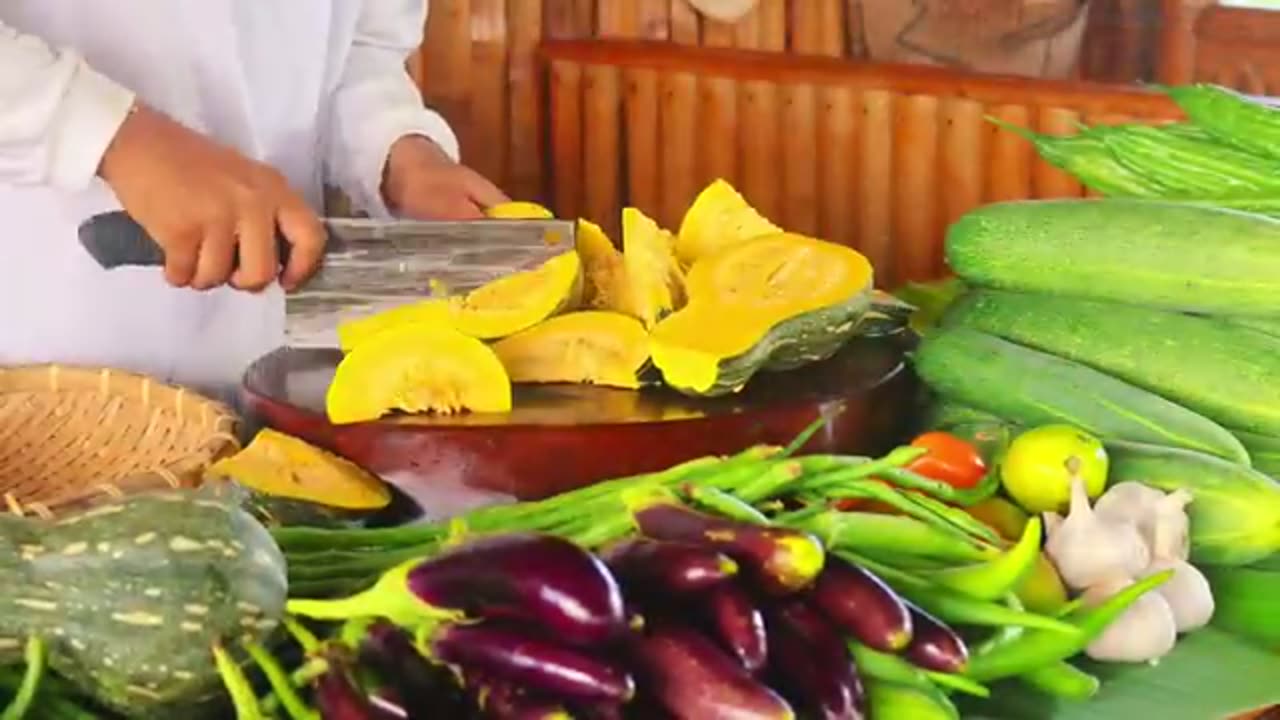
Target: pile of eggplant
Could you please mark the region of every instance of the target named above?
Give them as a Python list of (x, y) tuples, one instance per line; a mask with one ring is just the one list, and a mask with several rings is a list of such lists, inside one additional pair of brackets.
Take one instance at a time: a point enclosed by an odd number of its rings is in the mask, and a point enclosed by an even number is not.
[(606, 720), (616, 718), (700, 720), (779, 720), (800, 717), (836, 720), (870, 717), (866, 690), (859, 673), (859, 660), (892, 658), (930, 672), (960, 673), (969, 657), (964, 642), (948, 626), (902, 598), (868, 570), (826, 553), (815, 537), (793, 530), (736, 521), (673, 504), (655, 507), (636, 517), (640, 533), (592, 553), (561, 537), (531, 533), (493, 535), (466, 542), (412, 567), (402, 579), (414, 601), (439, 612), (415, 628), (381, 619), (339, 651), (330, 650), (328, 671), (316, 685), (315, 702), (326, 720), (453, 718)]

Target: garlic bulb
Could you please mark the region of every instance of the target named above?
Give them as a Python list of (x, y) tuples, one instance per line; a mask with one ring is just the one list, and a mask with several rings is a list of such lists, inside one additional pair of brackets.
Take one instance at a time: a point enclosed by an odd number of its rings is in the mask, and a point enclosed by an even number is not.
[(1212, 618), (1215, 608), (1215, 603), (1209, 582), (1197, 568), (1182, 559), (1164, 557), (1154, 561), (1149, 570), (1149, 575), (1168, 569), (1174, 569), (1174, 575), (1155, 590), (1165, 599), (1171, 609), (1174, 619), (1177, 632), (1184, 633), (1200, 628), (1208, 624)]
[(1073, 589), (1082, 590), (1110, 578), (1133, 578), (1144, 570), (1150, 562), (1150, 551), (1135, 526), (1130, 523), (1107, 521), (1095, 515), (1091, 508), (1083, 478), (1076, 477), (1071, 480), (1071, 502), (1068, 515), (1050, 531), (1045, 549), (1064, 582)]
[(1185, 509), (1192, 500), (1192, 495), (1186, 490), (1181, 488), (1161, 498), (1155, 505), (1148, 541), (1153, 558), (1188, 560), (1190, 548), (1189, 529), (1189, 519)]
[(1158, 503), (1166, 496), (1159, 490), (1134, 481), (1126, 481), (1110, 486), (1102, 496), (1098, 498), (1094, 505), (1094, 513), (1110, 521), (1134, 523), (1145, 535), (1147, 526), (1151, 523)]
[[(1085, 652), (1091, 659), (1108, 662), (1149, 662), (1161, 658), (1174, 648), (1177, 638), (1177, 630), (1173, 611), (1163, 596), (1157, 592), (1148, 592), (1137, 600), (1088, 645)], [(1131, 584), (1132, 580), (1125, 577), (1112, 576), (1088, 588), (1083, 595), (1086, 605), (1095, 605)]]

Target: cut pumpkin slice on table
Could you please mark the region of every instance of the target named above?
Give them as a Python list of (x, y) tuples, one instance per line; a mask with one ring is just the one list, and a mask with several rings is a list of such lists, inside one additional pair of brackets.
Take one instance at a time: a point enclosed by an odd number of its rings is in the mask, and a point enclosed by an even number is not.
[(627, 207), (622, 210), (623, 244), (623, 261), (626, 284), (627, 310), (648, 328), (667, 315), (684, 305), (686, 297), (685, 280), (674, 254), (674, 240), (669, 232), (663, 229), (653, 220), (636, 208)]
[(205, 472), (205, 479), (233, 483), (246, 491), (250, 497), (246, 505), (255, 515), (271, 524), (323, 524), (365, 516), (386, 508), (392, 500), (390, 489), (379, 478), (353, 463), (295, 437), (268, 428), (260, 431), (242, 451), (212, 464)]
[(453, 298), (433, 298), (395, 307), (373, 314), (340, 321), (337, 327), (337, 333), (341, 350), (345, 353), (350, 351), (368, 339), (389, 328), (411, 325), (452, 325), (452, 307), (457, 301)]
[(688, 305), (659, 322), (651, 332), (651, 357), (668, 385), (689, 395), (709, 396), (737, 392), (759, 370), (788, 370), (829, 357), (858, 332), (858, 326), (870, 306), (874, 274), (867, 258), (849, 247), (793, 234), (778, 233), (735, 244), (698, 260), (687, 275)]
[(339, 364), (326, 396), (326, 411), (331, 422), (338, 424), (371, 421), (395, 411), (446, 415), (464, 412), (494, 413), (509, 412), (512, 406), (511, 383), (501, 362), (489, 345), (444, 325), (407, 325), (387, 329), (355, 347)]
[(513, 383), (582, 383), (630, 389), (640, 388), (642, 374), (649, 361), (649, 340), (647, 331), (638, 320), (623, 314), (603, 311), (579, 311), (558, 316), (495, 343), (493, 347)]
[(599, 225), (580, 218), (577, 229), (576, 250), (581, 260), (584, 281), (583, 290), (583, 307), (598, 310), (627, 312), (627, 284), (622, 254)]
[(539, 204), (526, 201), (510, 201), (492, 206), (486, 209), (485, 214), (488, 218), (495, 219), (551, 219), (555, 216), (550, 210)]
[(716, 179), (700, 192), (687, 210), (681, 222), (675, 242), (675, 253), (681, 265), (686, 269), (691, 268), (696, 261), (724, 247), (757, 237), (779, 233), (783, 231), (753, 208), (735, 188), (723, 179)]

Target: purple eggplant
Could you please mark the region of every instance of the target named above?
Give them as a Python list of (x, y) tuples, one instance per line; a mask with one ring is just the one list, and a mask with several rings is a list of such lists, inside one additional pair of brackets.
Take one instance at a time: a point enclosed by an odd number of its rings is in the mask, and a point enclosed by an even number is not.
[(829, 557), (810, 594), (813, 603), (841, 629), (866, 646), (887, 653), (898, 653), (911, 642), (913, 630), (912, 616), (905, 603), (885, 582), (865, 569), (837, 557)]
[(664, 542), (643, 538), (631, 538), (606, 549), (602, 554), (603, 559), (616, 576), (627, 586), (643, 587), (655, 592), (685, 593), (702, 591), (724, 582), (738, 573), (738, 565), (733, 559), (715, 550), (701, 546), (683, 543)]
[(618, 664), (557, 643), (532, 632), (488, 623), (446, 626), (431, 639), (432, 653), (437, 660), (488, 679), (504, 682), (569, 700), (625, 702), (635, 694), (633, 678)]
[(770, 670), (787, 696), (806, 711), (806, 715), (823, 720), (862, 720), (867, 716), (864, 690), (854, 662), (839, 630), (828, 619), (802, 599), (788, 599), (770, 607), (768, 614), (769, 641), (771, 650)]
[(812, 535), (791, 529), (754, 524), (707, 514), (668, 499), (656, 499), (632, 508), (632, 515), (642, 535), (657, 540), (700, 545), (726, 554), (743, 565), (743, 570), (768, 593), (781, 595), (795, 592), (810, 585), (823, 568), (825, 554), (821, 543)]
[(561, 703), (528, 691), (518, 685), (493, 679), (469, 678), (466, 683), (471, 686), (476, 705), (480, 710), (481, 716), (487, 720), (574, 720), (572, 716)]
[(764, 619), (750, 594), (741, 586), (735, 583), (725, 583), (712, 589), (699, 599), (713, 635), (725, 649), (729, 651), (745, 670), (753, 674), (763, 668), (767, 660), (768, 648), (766, 629)]
[(354, 680), (346, 664), (337, 658), (329, 658), (330, 668), (315, 681), (315, 703), (322, 720), (401, 720), (399, 716), (370, 702), (364, 692)]
[(562, 537), (533, 533), (517, 533), (491, 536), (468, 542), (420, 564), (408, 573), (408, 586), (415, 596), (432, 606), (460, 611), (472, 617), (534, 623), (546, 629), (551, 635), (568, 644), (587, 646), (613, 641), (627, 631), (627, 620), (618, 584), (604, 564), (592, 554)]
[(648, 697), (677, 720), (793, 720), (795, 714), (784, 699), (752, 676), (712, 641), (691, 628), (669, 623), (654, 623), (646, 633), (631, 640), (628, 656)]
[(907, 607), (911, 615), (913, 626), (913, 636), (911, 642), (903, 652), (903, 656), (918, 667), (943, 673), (955, 674), (964, 672), (968, 659), (968, 649), (962, 638), (947, 625), (914, 605), (907, 603)]
[(383, 686), (379, 694), (392, 693), (397, 697), (407, 699), (403, 705), (410, 720), (426, 719), (445, 715), (461, 717), (468, 704), (467, 698), (447, 669), (430, 663), (416, 648), (411, 637), (396, 625), (385, 621), (376, 621), (369, 626), (360, 644), (358, 658), (361, 667), (369, 669)]

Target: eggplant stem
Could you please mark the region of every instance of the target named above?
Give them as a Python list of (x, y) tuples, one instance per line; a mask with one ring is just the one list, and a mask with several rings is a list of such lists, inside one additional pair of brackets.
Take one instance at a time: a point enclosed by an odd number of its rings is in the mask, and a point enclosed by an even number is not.
[(321, 720), (318, 712), (310, 708), (298, 693), (291, 680), (275, 657), (259, 644), (255, 642), (245, 642), (242, 646), (262, 671), (271, 687), (273, 695), (277, 698), (291, 720)]
[(300, 646), (306, 654), (310, 655), (317, 651), (320, 647), (320, 642), (316, 635), (295, 618), (286, 616), (283, 619), (283, 625), (289, 634)]
[(348, 597), (325, 600), (305, 599), (292, 599), (286, 602), (287, 613), (322, 620), (348, 620), (353, 618), (376, 617), (385, 618), (405, 628), (413, 627), (425, 621), (436, 620), (450, 620), (460, 618), (462, 614), (433, 607), (417, 599), (408, 588), (408, 573), (422, 561), (415, 559), (400, 564), (384, 573), (374, 586)]
[(41, 685), (47, 663), (47, 646), (40, 636), (33, 635), (28, 638), (25, 649), (25, 660), (26, 666), (16, 695), (0, 715), (0, 720), (23, 720), (31, 708)]

